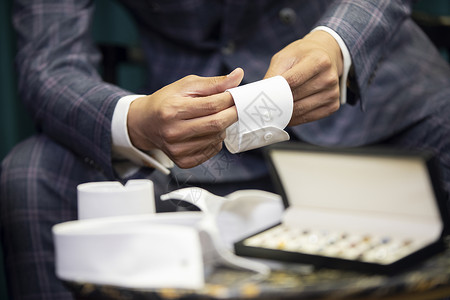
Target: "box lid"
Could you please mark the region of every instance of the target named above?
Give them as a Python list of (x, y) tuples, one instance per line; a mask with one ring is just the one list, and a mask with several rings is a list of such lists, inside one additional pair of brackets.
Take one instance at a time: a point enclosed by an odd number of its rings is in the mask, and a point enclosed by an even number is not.
[[(400, 235), (407, 227), (409, 232), (427, 227), (425, 231), (416, 233), (426, 235), (430, 234), (436, 238), (442, 235), (446, 220), (445, 200), (439, 186), (438, 170), (431, 155), (425, 153), (402, 152), (377, 148), (333, 149), (288, 143), (275, 145), (267, 148), (265, 152), (269, 161), (273, 178), (288, 210), (298, 210), (294, 217), (287, 213), (288, 222), (310, 223), (314, 226), (326, 225), (331, 226), (355, 227), (355, 222), (361, 223), (365, 230), (373, 231), (382, 230), (398, 230)], [(406, 225), (389, 228), (389, 224), (401, 223), (404, 219)], [(363, 222), (370, 218), (371, 222)]]

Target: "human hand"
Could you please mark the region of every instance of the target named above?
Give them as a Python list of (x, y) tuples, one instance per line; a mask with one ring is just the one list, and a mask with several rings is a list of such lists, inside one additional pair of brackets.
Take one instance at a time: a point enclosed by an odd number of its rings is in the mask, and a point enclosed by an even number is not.
[(142, 150), (160, 149), (171, 158), (173, 162), (182, 168), (189, 168), (200, 164), (216, 154), (221, 150), (223, 141), (226, 135), (224, 130), (238, 120), (237, 112), (231, 94), (224, 90), (238, 86), (243, 77), (243, 70), (238, 68), (227, 76), (213, 77), (201, 77), (193, 75), (187, 76), (161, 89), (150, 95), (136, 99), (130, 106), (127, 122), (130, 139), (133, 145)]
[(293, 114), (291, 119), (289, 125), (292, 126), (314, 121), (325, 117), (333, 113), (338, 110), (340, 106), (339, 97), (339, 77), (342, 73), (343, 60), (340, 48), (338, 44), (332, 36), (326, 32), (318, 30), (307, 35), (302, 39), (296, 41), (290, 44), (273, 56), (265, 78), (281, 75), (286, 79), (290, 86), (293, 94), (294, 101)]

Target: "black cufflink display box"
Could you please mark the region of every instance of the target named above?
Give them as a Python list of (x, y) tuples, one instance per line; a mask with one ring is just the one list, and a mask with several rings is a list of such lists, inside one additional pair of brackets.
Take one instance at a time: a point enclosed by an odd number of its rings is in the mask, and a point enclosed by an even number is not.
[(442, 190), (439, 185), (439, 170), (433, 157), (425, 153), (400, 152), (386, 149), (364, 148), (338, 149), (315, 147), (301, 144), (284, 143), (266, 147), (265, 153), (271, 172), (272, 178), (282, 197), (286, 208), (280, 223), (263, 231), (243, 239), (235, 244), (236, 255), (312, 264), (321, 267), (325, 267), (385, 273), (391, 273), (412, 265), (444, 249), (444, 234), (447, 230), (447, 208)]

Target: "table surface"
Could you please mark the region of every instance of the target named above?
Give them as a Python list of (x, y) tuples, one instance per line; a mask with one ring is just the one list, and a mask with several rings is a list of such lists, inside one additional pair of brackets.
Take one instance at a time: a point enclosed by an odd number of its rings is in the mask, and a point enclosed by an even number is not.
[(203, 289), (197, 290), (169, 289), (151, 289), (139, 290), (77, 282), (65, 282), (66, 286), (71, 290), (77, 299), (237, 299), (249, 299), (253, 298), (262, 299), (368, 299), (372, 298), (395, 299), (440, 299), (450, 296), (450, 248), (448, 242), (446, 250), (408, 269), (394, 275), (371, 274), (330, 269), (315, 269), (309, 266), (294, 264), (288, 264), (285, 268), (273, 271), (269, 277), (262, 280), (255, 277), (254, 273), (224, 268), (216, 268), (206, 279), (206, 284)]

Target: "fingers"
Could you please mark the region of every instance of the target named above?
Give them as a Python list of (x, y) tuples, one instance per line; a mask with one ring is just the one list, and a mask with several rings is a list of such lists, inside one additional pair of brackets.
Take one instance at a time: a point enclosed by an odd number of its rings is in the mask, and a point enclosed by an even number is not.
[(185, 168), (196, 166), (210, 158), (220, 151), (225, 137), (226, 128), (237, 121), (237, 112), (231, 94), (224, 90), (239, 85), (243, 77), (243, 70), (238, 68), (227, 76), (209, 78), (196, 76), (188, 76), (149, 95), (135, 100), (130, 106), (127, 121), (128, 130), (132, 144), (142, 150), (161, 149), (179, 166)]
[(237, 121), (237, 113), (234, 106), (215, 114), (199, 118), (183, 121), (183, 126), (172, 132), (175, 134), (163, 136), (165, 142), (164, 147), (164, 151), (180, 168), (190, 168), (202, 163), (218, 153), (222, 148), (222, 143), (226, 136), (226, 129), (232, 124)]
[(330, 58), (326, 54), (319, 50), (314, 51), (316, 52), (311, 53), (306, 57), (298, 61), (297, 64), (282, 74), (292, 88), (300, 86), (320, 75), (322, 76), (325, 71), (331, 78), (330, 70), (332, 70), (332, 62)]
[(204, 97), (189, 98), (185, 98), (186, 104), (189, 108), (185, 110), (183, 114), (180, 114), (180, 118), (187, 120), (197, 118), (214, 114), (222, 111), (226, 109), (234, 106), (234, 101), (230, 93), (226, 92), (222, 92), (222, 93)]
[(188, 76), (182, 79), (186, 85), (184, 88), (185, 92), (185, 96), (196, 97), (203, 96), (207, 96), (224, 92), (226, 90), (238, 86), (242, 80), (244, 75), (244, 71), (240, 68), (237, 68), (229, 74), (225, 76), (209, 77), (201, 77), (193, 75)]
[(328, 116), (339, 109), (339, 68), (340, 48), (328, 40), (328, 34), (316, 33), (307, 36), (303, 39), (294, 42), (290, 44), (273, 56), (265, 77), (272, 77), (276, 75), (282, 75), (286, 80), (291, 88), (294, 100), (294, 108), (292, 117), (289, 124), (291, 126), (312, 122)]
[(339, 98), (339, 79), (336, 74), (337, 73), (329, 72), (319, 75), (321, 76), (316, 76), (306, 82), (298, 87), (292, 88), (292, 92), (294, 101), (300, 100), (317, 93), (321, 93), (329, 91), (330, 93), (334, 93), (335, 98)]
[(181, 159), (177, 161), (175, 159), (174, 162), (181, 168), (191, 168), (199, 165), (208, 160), (219, 153), (223, 146), (222, 142), (214, 145), (210, 144), (208, 148), (207, 148), (194, 154), (181, 157)]
[(201, 136), (214, 134), (218, 134), (223, 131), (238, 120), (237, 109), (233, 106), (217, 113), (213, 115), (203, 117), (189, 120), (185, 121), (186, 128), (186, 132), (185, 136), (188, 138), (195, 136)]
[(264, 79), (273, 77), (275, 76), (284, 74), (287, 70), (291, 69), (296, 63), (296, 59), (294, 57), (286, 58), (285, 59), (285, 55), (281, 52), (274, 55), (271, 60), (269, 67), (264, 77)]
[(269, 67), (266, 73), (265, 78), (281, 75), (285, 78), (291, 87), (296, 87), (311, 79), (324, 70), (330, 67), (332, 63), (328, 55), (321, 49), (314, 49), (314, 51), (310, 51), (309, 48), (305, 48), (304, 43), (300, 40), (290, 44), (272, 57)]
[(330, 106), (326, 105), (325, 105), (303, 114), (298, 112), (293, 114), (292, 118), (288, 126), (293, 126), (307, 123), (319, 120), (331, 115), (332, 114), (338, 110), (339, 106), (339, 104), (335, 105), (334, 104)]
[(191, 139), (186, 141), (182, 143), (177, 143), (172, 145), (168, 145), (166, 152), (171, 159), (181, 168), (190, 168), (198, 165), (204, 162), (218, 153), (222, 149), (223, 141), (225, 137), (224, 131), (223, 133), (216, 135), (205, 136), (200, 138)]
[(180, 83), (184, 92), (183, 102), (179, 103), (175, 103), (172, 105), (176, 108), (178, 117), (185, 120), (201, 117), (217, 113), (234, 105), (233, 99), (230, 93), (224, 91), (237, 86), (238, 86), (242, 80), (243, 76), (243, 71), (241, 68), (237, 68), (227, 76), (210, 77), (188, 76), (182, 79)]
[(340, 107), (340, 103), (336, 97), (336, 93), (332, 91), (326, 92), (314, 94), (308, 97), (302, 99), (298, 101), (294, 102), (293, 114), (288, 126), (293, 126), (306, 123), (315, 121), (328, 116), (337, 111)]
[(229, 126), (237, 121), (237, 112), (234, 106), (212, 115), (183, 121), (181, 125), (175, 125), (161, 129), (160, 133), (162, 138), (169, 144), (173, 144), (188, 141), (195, 138), (213, 135), (216, 136), (221, 135)]

